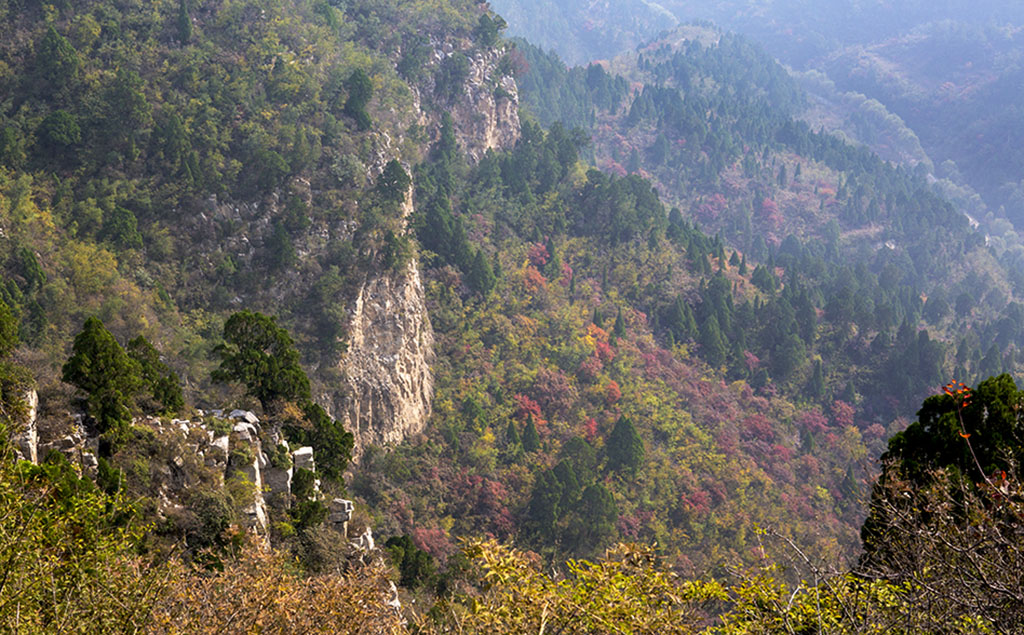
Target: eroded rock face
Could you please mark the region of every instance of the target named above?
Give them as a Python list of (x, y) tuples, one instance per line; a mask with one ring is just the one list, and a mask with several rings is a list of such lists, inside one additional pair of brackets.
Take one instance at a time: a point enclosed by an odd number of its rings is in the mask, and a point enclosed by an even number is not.
[(19, 459), (26, 460), (34, 464), (38, 463), (38, 440), (37, 424), (38, 394), (35, 390), (30, 390), (25, 396), (27, 414), (24, 427), (13, 437), (12, 444)]
[(355, 434), (357, 451), (371, 444), (383, 446), (397, 444), (409, 436), (422, 432), (430, 415), (434, 381), (430, 365), (434, 356), (434, 337), (425, 305), (423, 288), (417, 263), (411, 260), (400, 274), (387, 273), (373, 277), (362, 286), (354, 306), (348, 350), (342, 362), (342, 366), (350, 394), (338, 410), (344, 413), (347, 428)]
[[(348, 350), (341, 363), (349, 394), (336, 400), (334, 411), (342, 414), (348, 428), (356, 437), (356, 458), (367, 445), (390, 446), (423, 431), (430, 415), (434, 383), (432, 371), (434, 337), (426, 307), (418, 263), (413, 259), (400, 272), (383, 272), (373, 275), (363, 284), (353, 305), (349, 330)], [(518, 89), (513, 78), (502, 73), (499, 67), (505, 54), (503, 50), (466, 49), (468, 42), (447, 42), (434, 48), (436, 61), (460, 51), (468, 57), (469, 71), (462, 88), (447, 109), (451, 114), (458, 144), (470, 162), (478, 162), (487, 151), (513, 148), (520, 136)], [(407, 219), (414, 212), (411, 187), (402, 212)], [(423, 113), (424, 119), (439, 120)]]
[(513, 77), (502, 74), (498, 66), (506, 53), (502, 50), (475, 51), (469, 56), (469, 72), (462, 91), (455, 100), (450, 110), (453, 119), (457, 141), (471, 163), (477, 163), (488, 150), (511, 149), (520, 137), (521, 128), (518, 113), (519, 104), (518, 89)]

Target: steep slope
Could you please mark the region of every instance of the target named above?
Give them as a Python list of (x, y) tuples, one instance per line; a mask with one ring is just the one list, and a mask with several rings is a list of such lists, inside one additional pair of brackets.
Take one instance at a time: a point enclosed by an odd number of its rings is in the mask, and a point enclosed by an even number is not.
[[(759, 557), (752, 546), (754, 525), (774, 527), (808, 549), (836, 560), (855, 553), (871, 458), (907, 423), (905, 411), (949, 376), (978, 376), (1016, 364), (1022, 311), (1013, 285), (980, 234), (918, 174), (885, 163), (869, 152), (809, 129), (792, 117), (804, 107), (794, 81), (766, 55), (742, 39), (702, 27), (689, 27), (609, 65), (626, 79), (596, 67), (569, 69), (521, 42), (523, 99), (545, 123), (564, 116), (594, 132), (589, 148), (583, 134), (552, 122), (546, 134), (528, 121), (516, 151), (489, 156), (473, 169), (459, 163), (443, 135), (416, 179), (423, 217), (416, 229), (427, 254), (428, 299), (439, 348), (436, 406), (426, 443), (369, 455), (352, 482), (352, 490), (370, 503), (384, 532), (411, 534), (417, 544), (442, 560), (455, 552), (453, 537), (488, 533), (527, 545), (550, 557), (591, 551), (620, 537), (656, 542), (681, 566), (699, 569)], [(606, 174), (579, 163), (580, 152), (592, 152)], [(711, 239), (690, 218), (720, 233)]]
[[(472, 2), (424, 6), (351, 3), (343, 9), (326, 2), (298, 2), (285, 5), (245, 2), (167, 3), (143, 7), (96, 1), (54, 8), (2, 6), (0, 142), (4, 281), (2, 296), (20, 318), (23, 338), (38, 352), (30, 360), (40, 381), (44, 413), (59, 412), (66, 393), (53, 378), (73, 334), (87, 315), (98, 314), (123, 342), (142, 332), (162, 350), (187, 383), (190, 402), (221, 404), (225, 393), (209, 384), (210, 352), (226, 313), (245, 306), (278, 315), (299, 339), (305, 360), (312, 366), (315, 392), (338, 413), (349, 412), (361, 442), (399, 441), (410, 431), (421, 429), (429, 412), (431, 339), (413, 253), (404, 226), (410, 211), (390, 192), (438, 132), (441, 112), (451, 112), (469, 156), (515, 143), (518, 134), (517, 93), (502, 49), (493, 47), (499, 26)], [(405, 373), (360, 348), (378, 338), (393, 340), (392, 352), (416, 370)], [(365, 315), (364, 306), (388, 304), (388, 315), (420, 316), (413, 326)], [(406, 412), (398, 423), (384, 414)], [(408, 326), (410, 338), (391, 330)], [(375, 385), (373, 397), (363, 392), (367, 383)], [(346, 356), (350, 331), (357, 336)]]
[[(857, 370), (839, 382), (853, 381), (857, 392), (863, 394), (871, 416), (893, 414), (880, 404), (893, 398), (913, 403), (954, 364), (958, 373), (984, 377), (981, 361), (996, 346), (995, 356), (1005, 352), (1018, 308), (1012, 297), (1021, 282), (1011, 263), (1015, 253), (996, 244), (986, 249), (983, 238), (920, 174), (886, 164), (870, 153), (809, 129), (793, 117), (804, 110), (804, 96), (793, 81), (771, 58), (745, 40), (702, 27), (686, 27), (665, 38), (609, 64), (636, 87), (632, 95), (621, 88), (610, 101), (605, 95), (617, 80), (597, 66), (560, 71), (524, 47), (534, 77), (525, 82), (524, 101), (542, 113), (558, 113), (567, 99), (544, 88), (551, 85), (574, 86), (573, 100), (585, 114), (572, 123), (590, 124), (597, 163), (621, 174), (635, 171), (651, 179), (665, 198), (710, 231), (719, 233), (753, 260), (784, 267), (775, 273), (810, 286), (821, 315), (838, 327), (834, 343), (858, 341), (878, 353), (886, 350), (901, 325), (930, 326), (931, 333), (959, 348), (955, 364), (943, 362), (906, 383), (882, 371), (877, 384)], [(828, 353), (833, 368), (863, 368), (855, 349), (842, 344)], [(960, 314), (950, 321), (950, 310), (955, 299), (962, 298)], [(964, 338), (964, 320), (973, 324), (974, 333)], [(891, 371), (903, 364), (892, 359)], [(845, 329), (856, 324), (857, 335)]]
[[(927, 164), (937, 178), (947, 180), (946, 191), (961, 207), (986, 224), (986, 230), (1019, 253), (1019, 238), (1005, 231), (1006, 220), (1021, 228), (1021, 197), (1019, 180), (1011, 167), (1020, 164), (1016, 111), (1019, 61), (1022, 55), (1019, 35), (1024, 13), (1017, 4), (988, 0), (981, 2), (857, 2), (838, 0), (820, 3), (812, 10), (803, 2), (788, 0), (766, 3), (738, 1), (666, 0), (653, 6), (667, 18), (648, 21), (648, 28), (639, 32), (623, 20), (601, 20), (601, 16), (627, 10), (631, 3), (572, 3), (556, 9), (532, 0), (504, 0), (497, 8), (509, 17), (511, 32), (553, 50), (572, 65), (610, 58), (640, 46), (677, 22), (710, 21), (762, 44), (773, 55), (797, 71), (819, 73), (849, 96), (808, 114), (815, 123), (848, 132), (886, 158)], [(888, 109), (910, 130), (893, 138), (885, 132), (893, 122), (878, 124), (876, 116)], [(850, 108), (860, 97), (877, 102), (880, 106)], [(908, 155), (893, 146), (916, 145), (915, 136), (923, 144)], [(651, 13), (634, 7), (639, 16)], [(592, 43), (581, 52), (582, 42)]]

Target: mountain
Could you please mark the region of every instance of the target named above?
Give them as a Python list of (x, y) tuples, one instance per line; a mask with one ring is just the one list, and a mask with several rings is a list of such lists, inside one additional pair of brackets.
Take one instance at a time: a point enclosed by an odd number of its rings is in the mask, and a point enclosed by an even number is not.
[[(509, 16), (510, 32), (556, 52), (571, 65), (610, 58), (638, 48), (681, 23), (711, 22), (761, 44), (798, 76), (806, 75), (805, 88), (817, 97), (799, 117), (817, 127), (845, 133), (848, 139), (868, 146), (886, 159), (924, 166), (942, 183), (946, 195), (985, 226), (985, 231), (1013, 252), (1014, 263), (1019, 260), (1020, 186), (1012, 167), (1019, 164), (1016, 107), (1021, 48), (1018, 34), (1024, 15), (1018, 6), (997, 1), (932, 3), (914, 2), (852, 2), (838, 0), (809, 7), (803, 2), (783, 0), (765, 3), (668, 0), (640, 8), (627, 2), (569, 3), (556, 11), (528, 0), (507, 0), (494, 6)], [(625, 20), (609, 19), (619, 11), (633, 11), (647, 28), (635, 29)], [(578, 50), (583, 34), (593, 43), (588, 50)], [(575, 20), (555, 18), (574, 14)]]
[[(802, 628), (854, 619), (934, 625), (928, 574), (941, 569), (945, 610), (959, 611), (965, 628), (1012, 623), (1015, 613), (1002, 606), (970, 604), (948, 569), (915, 568), (904, 557), (926, 546), (941, 561), (943, 551), (916, 530), (930, 531), (934, 518), (906, 521), (903, 493), (921, 506), (959, 504), (976, 517), (998, 496), (1016, 501), (1013, 462), (1002, 463), (1001, 443), (1013, 438), (1016, 389), (1008, 377), (983, 382), (973, 405), (962, 387), (926, 402), (917, 423), (908, 414), (952, 373), (978, 379), (1016, 367), (1024, 317), (1006, 250), (943, 197), (924, 169), (892, 164), (800, 118), (848, 103), (843, 126), (866, 106), (824, 79), (811, 97), (768, 53), (744, 38), (707, 25), (674, 26), (655, 40), (595, 66), (568, 68), (555, 55), (502, 37), (505, 21), (479, 2), (0, 2), (0, 622), (12, 630), (516, 631), (532, 621), (570, 630), (764, 630), (782, 620)], [(863, 137), (900, 138), (901, 152), (917, 152), (898, 121), (878, 116), (850, 129)], [(910, 483), (888, 462), (875, 489), (873, 460), (921, 456)], [(947, 475), (971, 469), (964, 447), (985, 461), (981, 477), (999, 493)], [(888, 522), (902, 542), (878, 551), (874, 531)], [(953, 545), (974, 535), (956, 523), (934, 522)], [(784, 573), (767, 564), (815, 553)], [(1012, 524), (993, 524), (998, 546)]]

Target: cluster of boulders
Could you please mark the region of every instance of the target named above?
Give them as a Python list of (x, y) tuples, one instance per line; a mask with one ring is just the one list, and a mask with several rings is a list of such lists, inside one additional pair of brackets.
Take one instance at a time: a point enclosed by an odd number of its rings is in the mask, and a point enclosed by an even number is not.
[[(263, 448), (259, 417), (250, 410), (198, 409), (190, 419), (146, 417), (135, 421), (136, 425), (150, 429), (158, 436), (173, 435), (179, 437), (181, 452), (170, 458), (169, 465), (156, 465), (162, 486), (155, 496), (168, 508), (176, 507), (168, 486), (188, 487), (191, 476), (185, 468), (186, 462), (193, 461), (208, 468), (223, 484), (227, 476), (239, 471), (253, 486), (253, 501), (244, 508), (246, 529), (265, 538), (268, 534), (268, 498), (286, 506), (291, 502), (293, 478), (297, 470), (304, 469), (316, 474), (314, 448), (307, 446), (291, 449), (278, 430), (267, 435), (276, 448)], [(12, 436), (12, 445), (19, 459), (37, 463), (52, 450), (60, 452), (85, 475), (95, 477), (98, 469), (98, 437), (88, 435), (83, 415), (73, 414), (65, 435), (40, 444), (37, 423), (38, 394), (32, 390), (26, 395), (27, 415), (24, 425)], [(348, 537), (348, 527), (354, 508), (353, 501), (337, 498), (328, 503), (328, 522), (344, 536)], [(366, 551), (375, 548), (372, 534), (368, 529), (351, 542)], [(320, 482), (318, 478), (314, 482), (314, 496), (321, 496)]]
[[(253, 500), (244, 509), (246, 529), (259, 537), (264, 545), (268, 545), (268, 499), (274, 504), (288, 506), (292, 498), (293, 477), (300, 468), (316, 474), (314, 449), (306, 445), (292, 450), (278, 430), (261, 435), (260, 420), (252, 411), (214, 409), (206, 411), (198, 409), (191, 419), (147, 417), (135, 420), (135, 425), (151, 430), (154, 435), (165, 440), (161, 447), (175, 448), (173, 454), (153, 464), (152, 469), (158, 475), (153, 494), (165, 514), (180, 509), (178, 494), (196, 483), (198, 471), (205, 471), (207, 480), (212, 474), (222, 487), (227, 478), (239, 472), (253, 485)], [(26, 395), (27, 415), (23, 425), (12, 436), (12, 446), (19, 459), (37, 463), (52, 450), (60, 452), (84, 475), (96, 478), (99, 468), (99, 438), (88, 434), (84, 415), (73, 414), (63, 436), (41, 444), (37, 424), (38, 394), (32, 391)], [(348, 545), (338, 545), (349, 557), (366, 562), (371, 558), (380, 558), (371, 529), (367, 527), (357, 536), (349, 536), (349, 527), (354, 511), (354, 502), (340, 497), (326, 503), (328, 511), (327, 524), (341, 534)], [(389, 589), (389, 604), (397, 610), (402, 608), (393, 582)], [(319, 478), (313, 481), (314, 496), (322, 497)], [(265, 440), (278, 446), (267, 452), (263, 445)]]

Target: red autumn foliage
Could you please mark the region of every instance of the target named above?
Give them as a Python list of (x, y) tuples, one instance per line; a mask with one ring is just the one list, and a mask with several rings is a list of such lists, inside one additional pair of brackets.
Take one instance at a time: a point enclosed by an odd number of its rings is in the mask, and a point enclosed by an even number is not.
[(710, 510), (711, 497), (705, 490), (698, 490), (682, 497), (683, 504), (687, 509), (696, 514), (701, 515), (708, 513)]
[(716, 193), (706, 198), (697, 208), (697, 215), (703, 220), (709, 221), (716, 220), (724, 209), (727, 207), (727, 200), (721, 193)]
[(842, 427), (852, 426), (854, 423), (854, 410), (852, 406), (844, 401), (840, 400), (835, 400), (831, 407), (832, 418), (835, 425)]
[(540, 243), (536, 243), (529, 248), (528, 257), (531, 264), (535, 267), (539, 268), (545, 266), (549, 261), (551, 256), (548, 251), (545, 245)]
[(621, 390), (617, 382), (611, 379), (607, 385), (605, 391), (605, 397), (607, 405), (613, 405), (621, 399), (622, 395)]
[(530, 71), (530, 65), (523, 53), (514, 47), (510, 47), (507, 54), (510, 62), (513, 74), (517, 79), (523, 77)]
[(760, 364), (760, 359), (756, 355), (749, 351), (744, 350), (743, 354), (744, 356), (744, 362), (746, 366), (748, 371), (751, 372), (758, 368)]
[(603, 369), (603, 364), (596, 354), (584, 360), (580, 365), (578, 372), (580, 379), (587, 382), (592, 382), (596, 380), (599, 374)]
[(773, 225), (779, 225), (782, 221), (782, 217), (778, 209), (776, 202), (769, 198), (765, 198), (762, 202), (760, 210), (760, 215), (764, 220), (766, 222)]
[(596, 419), (590, 416), (583, 424), (583, 430), (585, 438), (592, 443), (597, 436), (597, 429), (598, 425)]
[(828, 420), (818, 407), (814, 407), (813, 409), (804, 411), (797, 415), (796, 420), (797, 426), (802, 430), (812, 433), (819, 433), (825, 430), (828, 425)]
[(741, 437), (745, 439), (757, 439), (762, 441), (769, 442), (773, 440), (775, 435), (771, 420), (761, 414), (752, 414), (744, 419), (741, 433)]
[(615, 351), (608, 342), (598, 341), (595, 347), (595, 352), (603, 364), (607, 364), (613, 360), (615, 356)]
[(412, 540), (417, 546), (431, 555), (444, 565), (448, 557), (457, 551), (457, 547), (453, 544), (445, 531), (439, 528), (429, 528), (417, 527), (412, 530), (411, 535)]
[(544, 410), (551, 415), (565, 417), (579, 396), (578, 391), (566, 375), (559, 370), (550, 370), (545, 368), (539, 371), (535, 380), (532, 393)]
[(537, 291), (546, 290), (547, 286), (547, 282), (546, 280), (539, 270), (532, 266), (528, 266), (525, 271), (524, 276), (524, 283), (527, 289), (531, 293), (536, 293)]
[(619, 517), (617, 521), (617, 528), (620, 536), (630, 539), (636, 539), (643, 524), (640, 518), (633, 514), (624, 514)]
[(563, 261), (561, 269), (561, 277), (559, 281), (562, 286), (568, 287), (573, 279), (574, 272), (571, 266), (567, 263)]
[(547, 422), (542, 416), (541, 407), (536, 401), (525, 395), (520, 394), (516, 394), (513, 398), (517, 405), (515, 417), (522, 422), (526, 422), (531, 417), (539, 433), (543, 434), (546, 429)]
[(883, 438), (886, 432), (884, 427), (878, 423), (874, 423), (866, 428), (864, 433), (866, 437), (875, 438)]

